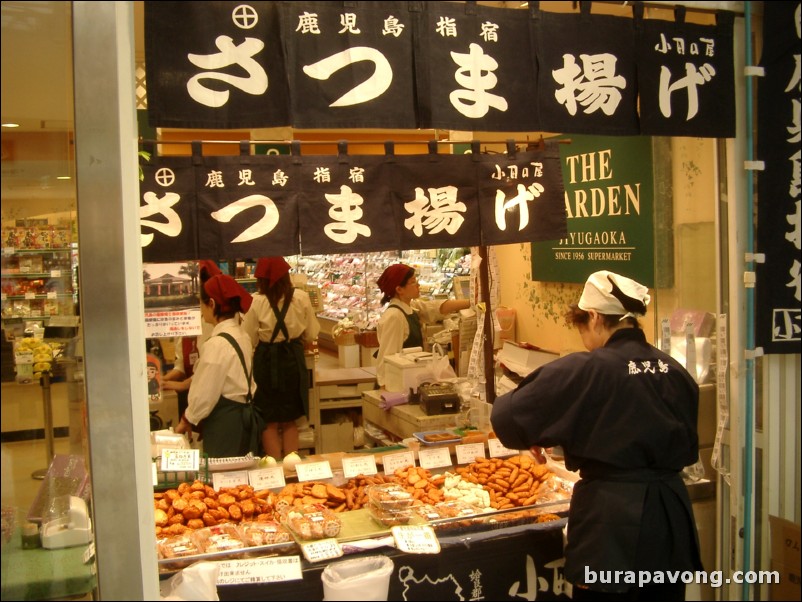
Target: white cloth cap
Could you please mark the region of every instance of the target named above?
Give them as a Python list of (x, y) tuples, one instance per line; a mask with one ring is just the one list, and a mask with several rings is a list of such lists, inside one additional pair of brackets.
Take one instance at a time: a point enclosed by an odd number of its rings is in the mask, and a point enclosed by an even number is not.
[(626, 296), (643, 302), (644, 306), (650, 303), (650, 296), (648, 292), (648, 288), (631, 279), (609, 271), (604, 270), (595, 272), (588, 277), (578, 304), (579, 308), (586, 311), (593, 310), (606, 315), (621, 315), (630, 313), (625, 309), (620, 301), (612, 293), (614, 283)]

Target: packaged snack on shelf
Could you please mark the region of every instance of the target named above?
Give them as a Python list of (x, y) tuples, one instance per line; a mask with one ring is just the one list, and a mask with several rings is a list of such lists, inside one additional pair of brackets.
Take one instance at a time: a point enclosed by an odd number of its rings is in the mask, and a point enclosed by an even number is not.
[(248, 546), (260, 546), (291, 542), (292, 538), (288, 530), (280, 524), (274, 521), (256, 522), (258, 521), (242, 522), (239, 526), (240, 533)]
[(341, 529), (341, 521), (332, 511), (321, 505), (316, 504), (299, 507), (289, 507), (282, 514), (282, 521), (299, 539), (308, 540), (337, 537)]
[(366, 488), (368, 497), (368, 501), (378, 509), (388, 511), (398, 511), (410, 508), (414, 500), (413, 496), (400, 485), (396, 483), (384, 483), (382, 484), (371, 485)]
[(379, 507), (370, 502), (367, 507), (370, 515), (377, 522), (382, 525), (387, 526), (405, 525), (409, 523), (413, 515), (412, 507), (395, 510), (390, 510)]
[(236, 550), (246, 547), (246, 543), (242, 537), (234, 524), (224, 523), (196, 530), (193, 535), (196, 545), (200, 548), (203, 553), (207, 553)]
[[(182, 568), (194, 562), (193, 556), (200, 554), (201, 551), (193, 539), (189, 534), (183, 534), (157, 540), (158, 559), (171, 560), (169, 563), (170, 568)], [(188, 559), (182, 562), (178, 559)]]

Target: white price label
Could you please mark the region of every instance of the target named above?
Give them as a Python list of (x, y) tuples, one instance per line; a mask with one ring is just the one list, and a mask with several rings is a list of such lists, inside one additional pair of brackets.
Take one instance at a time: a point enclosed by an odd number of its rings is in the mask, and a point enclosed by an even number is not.
[(395, 471), (399, 469), (403, 469), (415, 465), (415, 461), (414, 452), (410, 451), (383, 455), (382, 459), (385, 475), (390, 476), (394, 475)]
[(248, 471), (244, 470), (240, 471), (216, 472), (212, 474), (213, 482), (213, 488), (218, 491), (222, 488), (233, 488), (242, 485), (247, 485), (249, 482), (249, 476)]
[(489, 438), (487, 442), (488, 444), (489, 455), (494, 458), (498, 457), (502, 457), (511, 455), (518, 454), (518, 450), (511, 450), (503, 446), (500, 441), (496, 438)]
[(4, 301), (8, 300), (7, 299), (6, 293), (2, 293), (1, 295), (0, 293), (0, 300)]
[(335, 538), (326, 539), (313, 541), (301, 544), (301, 549), (304, 556), (309, 562), (317, 562), (340, 557), (344, 554), (342, 548)]
[(61, 270), (55, 269), (56, 270), (51, 270), (51, 278), (60, 278), (61, 276)]
[(46, 298), (52, 300), (58, 299), (57, 298), (57, 293), (52, 291), (50, 291), (46, 293)]
[(14, 247), (4, 247), (3, 250), (4, 255), (12, 255), (16, 252), (15, 251)]
[(248, 559), (241, 559), (222, 561), (217, 562), (219, 569), (216, 585), (228, 585), (248, 583), (267, 583), (299, 580), (303, 579), (300, 556), (294, 556)]
[(405, 525), (403, 526), (394, 526), (390, 529), (397, 548), (404, 553), (423, 554), (436, 554), (440, 552), (441, 547), (434, 531), (430, 525)]
[(444, 448), (428, 449), (420, 449), (418, 453), (420, 467), (428, 469), (438, 468), (452, 465), (451, 455), (448, 447), (442, 447)]
[(195, 449), (163, 449), (161, 459), (161, 470), (165, 472), (168, 471), (198, 471), (199, 467), (199, 450)]
[(158, 485), (158, 470), (156, 462), (154, 462), (156, 461), (152, 462), (152, 482), (154, 487)]
[(333, 475), (329, 461), (319, 461), (321, 462), (302, 463), (296, 464), (296, 471), (299, 482), (329, 479), (333, 478)]
[(342, 460), (343, 474), (345, 478), (351, 478), (362, 474), (368, 476), (377, 474), (377, 467), (375, 458), (371, 453), (365, 456), (344, 458)]
[(464, 444), (455, 446), (457, 461), (458, 464), (468, 464), (473, 462), (478, 458), (486, 458), (484, 443), (472, 443), (470, 444)]
[(31, 292), (27, 292), (24, 294), (24, 298), (27, 300), (32, 300), (36, 298), (36, 297), (35, 293)]
[(260, 469), (252, 470), (248, 472), (248, 478), (251, 485), (255, 490), (280, 488), (284, 487), (286, 483), (282, 467), (277, 466)]

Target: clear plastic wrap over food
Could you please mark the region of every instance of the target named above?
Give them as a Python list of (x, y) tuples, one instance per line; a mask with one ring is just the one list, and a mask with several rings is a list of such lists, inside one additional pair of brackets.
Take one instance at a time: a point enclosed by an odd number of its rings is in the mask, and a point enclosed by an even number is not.
[[(194, 556), (202, 552), (189, 534), (183, 534), (157, 540), (158, 557), (161, 559), (180, 559)], [(190, 564), (193, 560), (189, 559), (184, 563), (169, 563), (176, 568), (181, 568)]]
[(287, 543), (292, 541), (292, 537), (288, 530), (280, 524), (274, 521), (264, 522), (254, 522), (243, 522), (239, 526), (240, 534), (248, 546), (261, 546), (282, 543)]
[(402, 509), (392, 510), (380, 507), (371, 502), (367, 506), (369, 513), (374, 520), (380, 524), (386, 526), (390, 526), (405, 525), (409, 523), (414, 511), (411, 506)]
[(369, 502), (380, 509), (388, 511), (394, 511), (406, 509), (412, 506), (414, 500), (413, 495), (403, 488), (404, 487), (396, 483), (383, 483), (368, 486), (366, 489)]
[[(449, 500), (432, 505), (416, 506), (414, 509), (417, 514), (429, 522), (438, 521), (442, 521), (434, 526), (436, 530), (442, 530), (459, 527), (465, 527), (476, 524), (484, 523), (486, 519), (482, 515), (482, 509), (459, 500)], [(443, 520), (441, 519), (465, 519), (463, 520)]]
[(330, 510), (324, 506), (316, 504), (299, 507), (292, 507), (285, 509), (282, 513), (282, 521), (299, 539), (310, 540), (337, 537), (340, 532), (342, 524), (339, 518)]
[(209, 553), (242, 549), (247, 544), (234, 524), (225, 523), (199, 529), (193, 533), (194, 541), (203, 553)]

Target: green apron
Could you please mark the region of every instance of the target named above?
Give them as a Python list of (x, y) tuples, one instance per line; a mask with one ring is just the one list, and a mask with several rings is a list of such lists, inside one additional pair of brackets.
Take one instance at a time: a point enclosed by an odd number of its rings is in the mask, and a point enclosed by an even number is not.
[(213, 410), (202, 422), (203, 449), (208, 457), (234, 457), (243, 456), (250, 452), (256, 455), (260, 453), (261, 433), (264, 427), (264, 422), (258, 410), (252, 402), (251, 387), (251, 376), (247, 370), (242, 350), (229, 333), (222, 333), (215, 336), (221, 336), (230, 342), (237, 352), (246, 375), (249, 388), (245, 403), (236, 402), (221, 395)]

